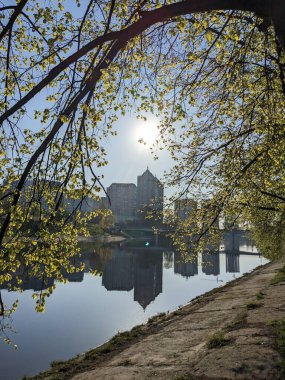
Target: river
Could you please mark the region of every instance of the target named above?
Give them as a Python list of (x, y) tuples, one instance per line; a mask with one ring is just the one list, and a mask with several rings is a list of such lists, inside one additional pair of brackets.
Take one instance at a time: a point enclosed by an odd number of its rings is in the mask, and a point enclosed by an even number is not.
[[(23, 292), (10, 292), (6, 289), (1, 290), (3, 300), (9, 307), (17, 298), (19, 302), (18, 308), (10, 318), (2, 319), (0, 326), (2, 337), (7, 336), (13, 344), (9, 345), (0, 340), (0, 378), (7, 380), (19, 379), (26, 375), (32, 375), (47, 368), (52, 361), (67, 359), (103, 343), (119, 331), (127, 330), (138, 324), (144, 323), (152, 316), (158, 313), (174, 310), (197, 296), (238, 277), (260, 265), (268, 261), (258, 254), (256, 247), (239, 233), (229, 236), (228, 240), (221, 245), (219, 251), (210, 255), (201, 254), (196, 258), (190, 256), (191, 261), (185, 262), (181, 255), (165, 244), (158, 245), (145, 239), (115, 245), (98, 249), (94, 243), (84, 243), (81, 260), (85, 265), (84, 271), (74, 274), (65, 274), (68, 283), (56, 283), (56, 289), (47, 301), (45, 313), (35, 313), (35, 301), (31, 295), (40, 289), (40, 280), (26, 277), (23, 282)], [(96, 271), (97, 275), (91, 274), (90, 271)], [(17, 345), (18, 349), (14, 349), (12, 345)]]

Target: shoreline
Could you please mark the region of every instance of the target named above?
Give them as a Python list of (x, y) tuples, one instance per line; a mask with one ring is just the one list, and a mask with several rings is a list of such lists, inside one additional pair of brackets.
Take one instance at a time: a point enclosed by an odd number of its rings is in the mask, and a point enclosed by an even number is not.
[(285, 319), (285, 274), (281, 269), (284, 265), (284, 259), (273, 263), (268, 263), (241, 277), (230, 282), (222, 287), (216, 288), (194, 299), (189, 303), (170, 313), (162, 313), (151, 318), (146, 324), (135, 326), (132, 330), (119, 333), (109, 341), (98, 347), (67, 361), (53, 363), (52, 368), (30, 379), (74, 379), (78, 380), (89, 379), (143, 379), (147, 378), (164, 379), (253, 379), (281, 379), (282, 360), (285, 360), (279, 352), (276, 343), (277, 326)]
[(127, 239), (126, 238), (122, 236), (116, 235), (99, 235), (97, 236), (88, 236), (90, 237), (79, 236), (78, 239), (79, 242), (97, 242), (106, 244), (113, 243), (118, 243), (123, 241)]

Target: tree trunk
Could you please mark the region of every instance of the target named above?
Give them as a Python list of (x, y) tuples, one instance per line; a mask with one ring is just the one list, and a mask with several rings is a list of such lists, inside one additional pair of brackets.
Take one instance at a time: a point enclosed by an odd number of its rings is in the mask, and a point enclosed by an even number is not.
[(270, 8), (272, 22), (274, 27), (281, 47), (283, 51), (284, 54), (285, 52), (285, 1), (283, 0), (275, 0), (273, 1), (267, 1), (270, 5), (271, 10)]

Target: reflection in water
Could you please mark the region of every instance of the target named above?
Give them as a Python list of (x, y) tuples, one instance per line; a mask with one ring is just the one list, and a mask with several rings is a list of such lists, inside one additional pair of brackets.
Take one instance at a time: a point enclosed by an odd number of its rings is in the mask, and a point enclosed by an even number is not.
[(134, 259), (133, 255), (129, 252), (122, 253), (118, 248), (114, 248), (113, 252), (113, 256), (106, 262), (103, 268), (102, 285), (109, 291), (115, 290), (120, 291), (129, 291), (133, 288), (134, 284)]
[(214, 275), (216, 276), (220, 274), (220, 260), (219, 253), (217, 250), (216, 252), (208, 253), (202, 253), (202, 271), (207, 275)]
[(106, 263), (103, 269), (102, 285), (108, 290), (129, 291), (134, 288), (134, 301), (137, 301), (142, 307), (144, 309), (155, 299), (158, 294), (162, 292), (162, 253), (158, 252), (154, 255), (150, 252), (135, 252), (121, 251), (118, 247), (114, 249), (112, 258)]
[(70, 282), (82, 282), (84, 278), (84, 271), (80, 271), (80, 272), (71, 273), (67, 273), (64, 277)]
[(162, 252), (158, 252), (154, 255), (148, 252), (143, 252), (135, 254), (134, 287), (134, 301), (137, 301), (142, 307), (145, 310), (148, 305), (162, 292), (162, 264), (163, 260), (162, 256)]
[(171, 251), (164, 251), (163, 254), (163, 264), (165, 269), (169, 269), (173, 267), (173, 252)]
[(198, 275), (198, 259), (197, 255), (189, 255), (189, 257), (184, 256), (179, 253), (175, 252), (174, 257), (174, 272), (175, 274), (179, 274), (182, 276), (187, 278), (193, 276)]
[[(20, 298), (20, 307), (13, 315), (13, 327), (9, 318), (0, 318), (0, 335), (9, 338), (20, 347), (16, 354), (4, 344), (0, 342), (0, 372), (2, 377), (12, 380), (38, 372), (48, 367), (49, 362), (53, 360), (63, 360), (104, 342), (120, 330), (130, 329), (137, 324), (143, 323), (154, 314), (174, 309), (199, 295), (216, 287), (221, 281), (226, 282), (232, 279), (232, 273), (245, 273), (261, 263), (258, 255), (245, 255), (244, 248), (246, 242), (252, 253), (252, 243), (246, 241), (241, 233), (237, 236), (227, 235), (222, 245), (224, 252), (201, 253), (198, 257), (190, 254), (186, 262), (181, 254), (172, 250), (171, 246), (146, 246), (142, 240), (137, 247), (135, 240), (121, 246), (96, 247), (93, 243), (84, 243), (80, 256), (71, 263), (77, 268), (77, 272), (69, 273), (68, 269), (62, 269), (61, 274), (70, 284), (57, 284), (56, 290), (49, 299), (45, 313), (39, 315), (33, 311), (32, 289), (37, 293), (56, 284), (57, 280), (34, 277), (32, 271), (23, 267), (17, 274), (22, 281), (20, 289), (28, 291), (21, 294), (4, 290), (9, 288), (8, 282), (2, 286), (3, 302), (12, 306), (16, 298)], [(93, 277), (89, 272), (102, 275)], [(76, 313), (74, 313), (74, 302), (76, 298)], [(11, 328), (18, 332), (14, 336)], [(78, 330), (78, 320), (81, 326)], [(28, 360), (33, 356), (33, 361)]]
[(0, 289), (7, 289), (11, 290), (15, 289), (41, 291), (46, 289), (54, 285), (54, 278), (48, 278), (43, 274), (41, 278), (31, 275), (29, 269), (22, 265), (20, 267), (10, 281), (3, 282)]
[[(147, 247), (143, 239), (137, 242), (137, 247), (135, 247), (136, 241), (133, 240), (121, 246), (94, 248), (94, 244), (84, 245), (80, 256), (73, 258), (73, 265), (78, 268), (76, 272), (70, 273), (65, 269), (61, 270), (62, 277), (70, 282), (83, 282), (85, 273), (91, 272), (102, 273), (102, 285), (109, 291), (130, 291), (134, 288), (134, 295), (133, 299), (141, 305), (144, 310), (162, 291), (163, 265), (166, 270), (172, 268), (174, 262), (174, 274), (178, 274), (186, 278), (198, 275), (198, 256), (190, 254), (186, 257), (177, 252), (158, 247)], [(243, 231), (225, 233), (223, 241), (220, 247), (226, 254), (225, 268), (227, 273), (240, 273), (240, 253), (247, 253), (241, 250), (247, 249), (251, 252), (258, 252), (256, 248)], [(22, 266), (16, 275), (20, 281), (20, 290), (33, 290), (37, 292), (44, 290), (54, 285), (55, 280), (44, 276), (41, 278), (30, 276), (29, 269)], [(217, 276), (220, 274), (220, 255), (218, 250), (211, 252), (203, 252), (200, 257), (203, 274)], [(11, 289), (15, 286), (19, 287), (17, 278), (12, 278), (12, 280), (2, 285), (0, 289)], [(80, 264), (84, 264), (84, 269), (80, 269)]]
[(231, 273), (236, 273), (240, 272), (239, 259), (240, 255), (236, 252), (227, 252), (226, 257), (226, 272)]

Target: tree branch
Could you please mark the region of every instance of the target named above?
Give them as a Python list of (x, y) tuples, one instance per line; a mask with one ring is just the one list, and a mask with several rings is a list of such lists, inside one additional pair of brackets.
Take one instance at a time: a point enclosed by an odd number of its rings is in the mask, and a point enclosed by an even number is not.
[(0, 34), (0, 43), (2, 40), (9, 31), (10, 30), (12, 30), (13, 25), (15, 21), (20, 14), (22, 10), (28, 1), (29, 0), (21, 0), (18, 5), (14, 7), (14, 11), (9, 20), (6, 26), (5, 26)]
[(172, 18), (188, 14), (213, 11), (218, 10), (241, 10), (254, 12), (258, 15), (263, 14), (261, 6), (257, 0), (203, 0), (198, 2), (191, 0), (163, 6), (154, 10), (140, 12), (141, 18), (128, 27), (125, 28), (119, 31), (115, 31), (99, 36), (87, 44), (53, 68), (45, 78), (40, 82), (27, 94), (0, 117), (0, 124), (21, 108), (38, 93), (58, 76), (63, 70), (99, 45), (109, 41), (113, 41), (123, 39), (129, 41), (143, 32), (151, 26), (157, 23), (165, 21)]

